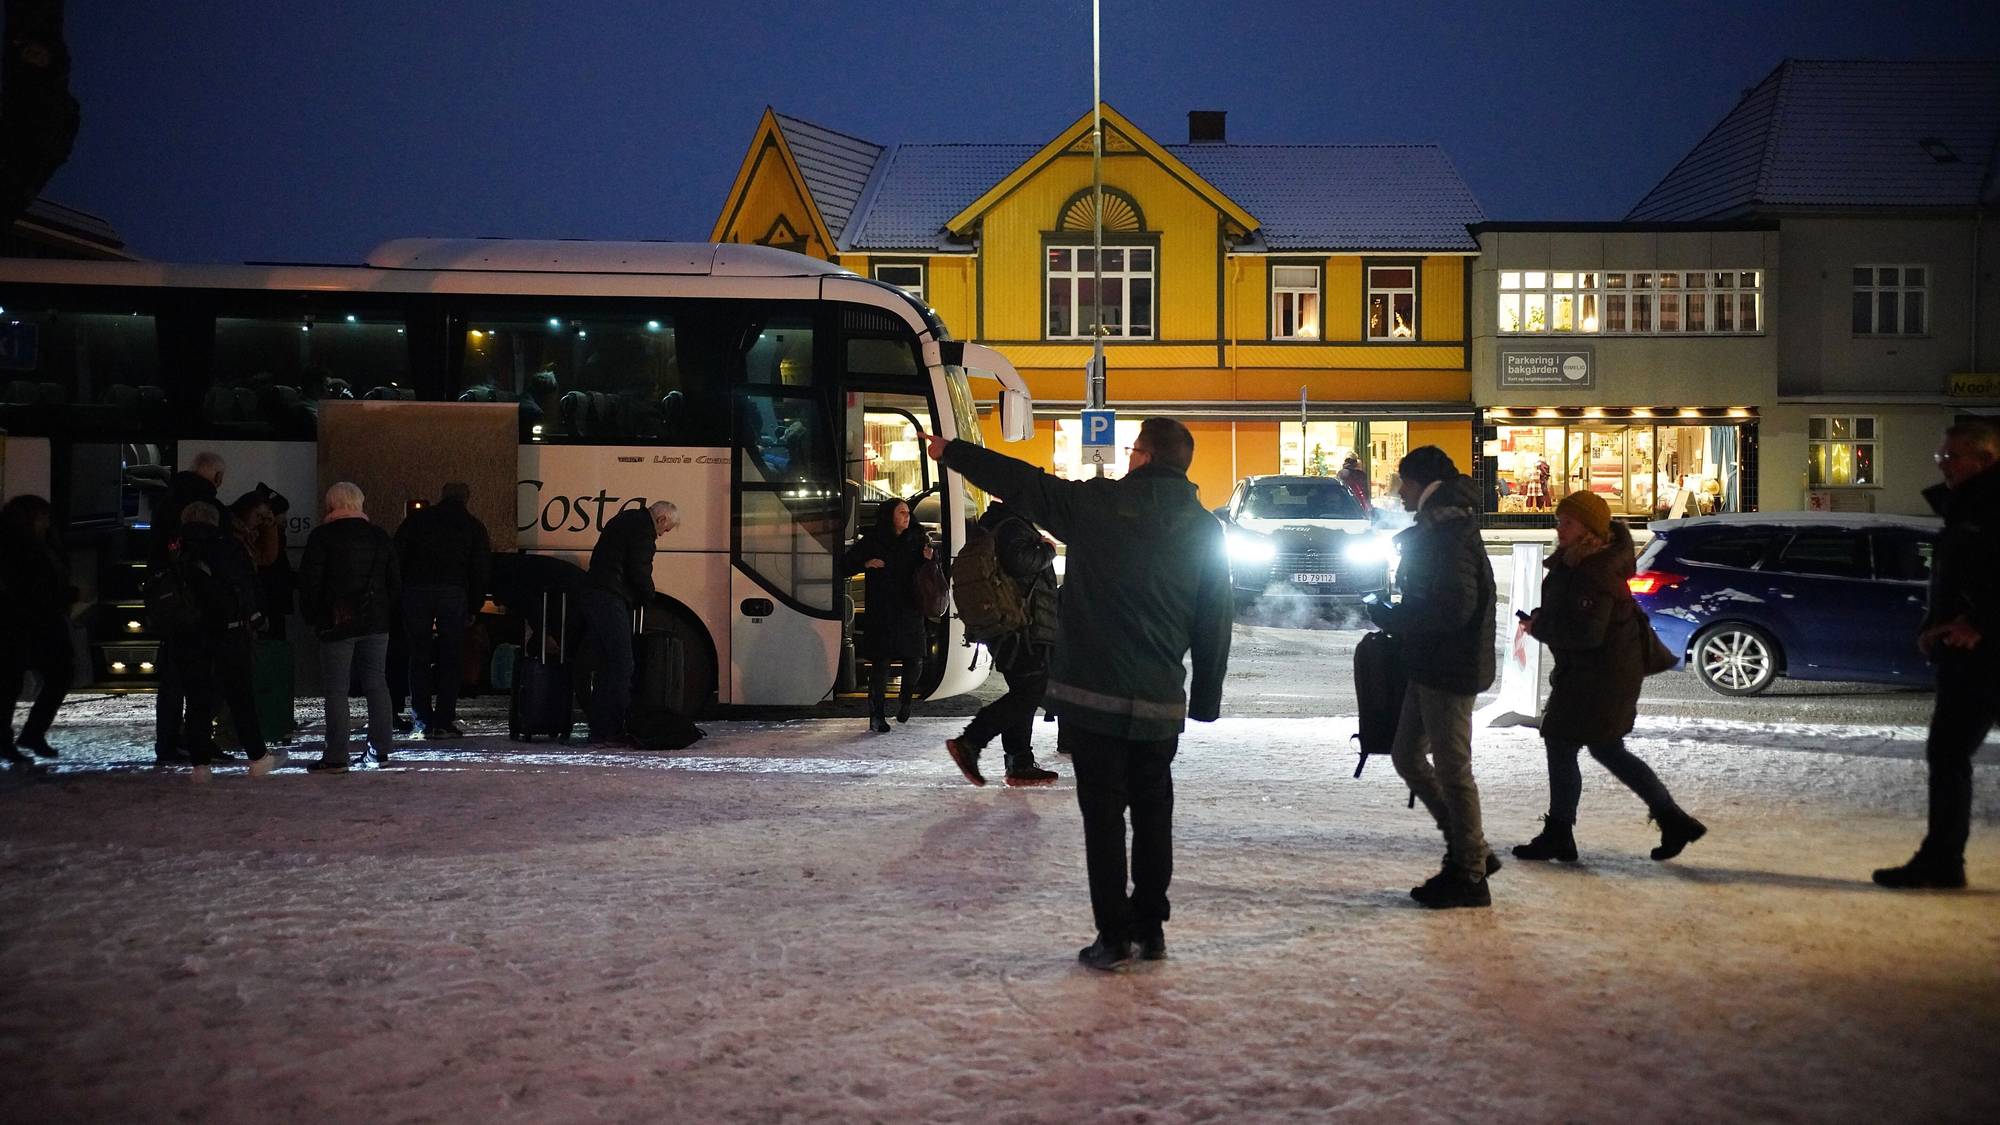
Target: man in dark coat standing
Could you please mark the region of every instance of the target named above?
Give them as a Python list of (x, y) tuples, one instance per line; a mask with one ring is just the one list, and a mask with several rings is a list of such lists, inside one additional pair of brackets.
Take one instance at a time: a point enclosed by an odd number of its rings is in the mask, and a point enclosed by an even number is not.
[(1964, 849), (1969, 836), (1973, 775), (1971, 759), (2000, 718), (2000, 568), (2000, 429), (1982, 421), (1950, 426), (1934, 456), (1944, 482), (1926, 490), (1924, 496), (1945, 521), (1934, 551), (1926, 615), (1916, 643), (1934, 665), (1937, 688), (1926, 748), (1929, 777), (1929, 831), (1914, 857), (1904, 865), (1874, 871), (1874, 882), (1890, 888), (1959, 888), (1965, 886)]
[(217, 525), (214, 507), (196, 501), (183, 510), (174, 565), (187, 577), (201, 610), (199, 622), (171, 639), (183, 664), (185, 736), (195, 782), (208, 782), (216, 748), (212, 723), (219, 703), (227, 705), (238, 739), (249, 755), (251, 776), (263, 776), (284, 760), (266, 749), (259, 724), (252, 681), (256, 623), (259, 616), (255, 568), (247, 548)]
[(1410, 893), (1422, 905), (1441, 908), (1490, 906), (1486, 876), (1497, 867), (1483, 837), (1479, 795), (1471, 767), (1471, 716), (1476, 695), (1495, 679), (1495, 581), (1478, 529), (1478, 490), (1438, 446), (1423, 446), (1413, 450), (1399, 462), (1399, 497), (1416, 522), (1397, 536), (1399, 603), (1371, 605), (1370, 616), (1379, 627), (1400, 640), (1409, 685), (1390, 754), (1398, 772), (1435, 820), (1448, 846), (1442, 871)]
[(1057, 639), (1055, 549), (1033, 526), (1004, 503), (994, 502), (978, 521), (978, 527), (994, 537), (994, 556), (1000, 568), (1020, 593), (1029, 616), (1025, 628), (989, 644), (995, 666), (1006, 680), (1007, 693), (981, 707), (958, 738), (947, 741), (947, 753), (971, 783), (984, 786), (986, 780), (978, 767), (979, 755), (996, 734), (1001, 737), (1007, 786), (1051, 785), (1059, 775), (1038, 765), (1031, 747), (1035, 712), (1046, 693), (1050, 655)]
[[(202, 451), (195, 456), (188, 469), (174, 474), (163, 497), (153, 504), (148, 554), (149, 569), (155, 573), (169, 562), (178, 544), (183, 515), (189, 505), (198, 503), (214, 508), (218, 526), (229, 529), (229, 517), (216, 496), (227, 469), (223, 457), (212, 451)], [(187, 749), (182, 745), (184, 698), (175, 642), (170, 638), (162, 638), (156, 658), (157, 678), (155, 755), (157, 765), (184, 764), (190, 761)], [(227, 761), (228, 755), (217, 750), (214, 757)]]
[(596, 664), (589, 720), (591, 742), (604, 745), (624, 745), (635, 668), (632, 611), (645, 607), (655, 592), (652, 570), (658, 539), (680, 525), (677, 507), (672, 502), (658, 501), (643, 509), (633, 508), (620, 512), (607, 523), (591, 554), (586, 585), (578, 606)]
[[(476, 615), (488, 592), (491, 548), (487, 528), (467, 508), (470, 487), (461, 481), (445, 484), (439, 504), (410, 514), (394, 536), (402, 573), (401, 623), (409, 654), (408, 681), (412, 708), (424, 738), (464, 737), (456, 721), (456, 708), (463, 671), (463, 645), (470, 618)], [(435, 628), (435, 653), (430, 641)]]
[[(1164, 925), (1170, 917), (1172, 762), (1186, 718), (1207, 722), (1218, 718), (1232, 626), (1231, 595), (1222, 526), (1202, 504), (1187, 474), (1195, 445), (1185, 425), (1166, 417), (1144, 421), (1124, 478), (1063, 481), (1032, 465), (965, 442), (926, 436), (928, 454), (1045, 527), (1068, 546), (1068, 564), (1060, 599), (1061, 642), (1054, 653), (1046, 699), (1059, 722), (1059, 741), (1073, 758), (1097, 939), (1079, 952), (1079, 962), (1092, 969), (1116, 969), (1138, 955), (1153, 961), (1165, 956)], [(1131, 892), (1127, 895), (1126, 809), (1131, 811)], [(1184, 662), (1192, 655), (1191, 692)]]

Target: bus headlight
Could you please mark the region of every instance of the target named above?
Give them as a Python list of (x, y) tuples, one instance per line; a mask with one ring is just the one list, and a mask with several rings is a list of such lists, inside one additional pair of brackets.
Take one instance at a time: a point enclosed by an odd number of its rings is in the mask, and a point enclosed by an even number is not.
[(1272, 561), (1276, 554), (1275, 545), (1265, 536), (1235, 531), (1228, 536), (1228, 549), (1230, 557), (1234, 562), (1250, 564), (1264, 564)]

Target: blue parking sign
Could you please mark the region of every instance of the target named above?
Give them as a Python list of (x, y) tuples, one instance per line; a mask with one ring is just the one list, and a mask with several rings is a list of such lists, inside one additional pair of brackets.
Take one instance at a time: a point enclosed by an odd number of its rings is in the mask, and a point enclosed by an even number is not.
[(1081, 411), (1082, 437), (1082, 444), (1087, 447), (1094, 446), (1111, 446), (1115, 444), (1115, 411), (1107, 409), (1103, 410), (1086, 410)]

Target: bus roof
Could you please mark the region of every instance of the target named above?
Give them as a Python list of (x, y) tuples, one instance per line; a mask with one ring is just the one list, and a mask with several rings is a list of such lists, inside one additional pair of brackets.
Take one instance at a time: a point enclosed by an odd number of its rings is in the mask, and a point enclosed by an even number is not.
[(471, 271), (678, 275), (748, 277), (788, 277), (851, 275), (851, 271), (805, 255), (766, 246), (748, 244), (474, 238), (447, 239), (405, 238), (382, 243), (367, 255), (366, 264), (377, 269), (437, 271)]

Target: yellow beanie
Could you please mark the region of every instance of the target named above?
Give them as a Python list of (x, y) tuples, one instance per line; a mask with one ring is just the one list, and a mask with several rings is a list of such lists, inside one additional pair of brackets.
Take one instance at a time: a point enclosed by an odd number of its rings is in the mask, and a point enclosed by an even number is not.
[(1605, 500), (1590, 491), (1569, 492), (1556, 506), (1557, 517), (1566, 515), (1581, 525), (1597, 539), (1609, 539), (1611, 514)]

